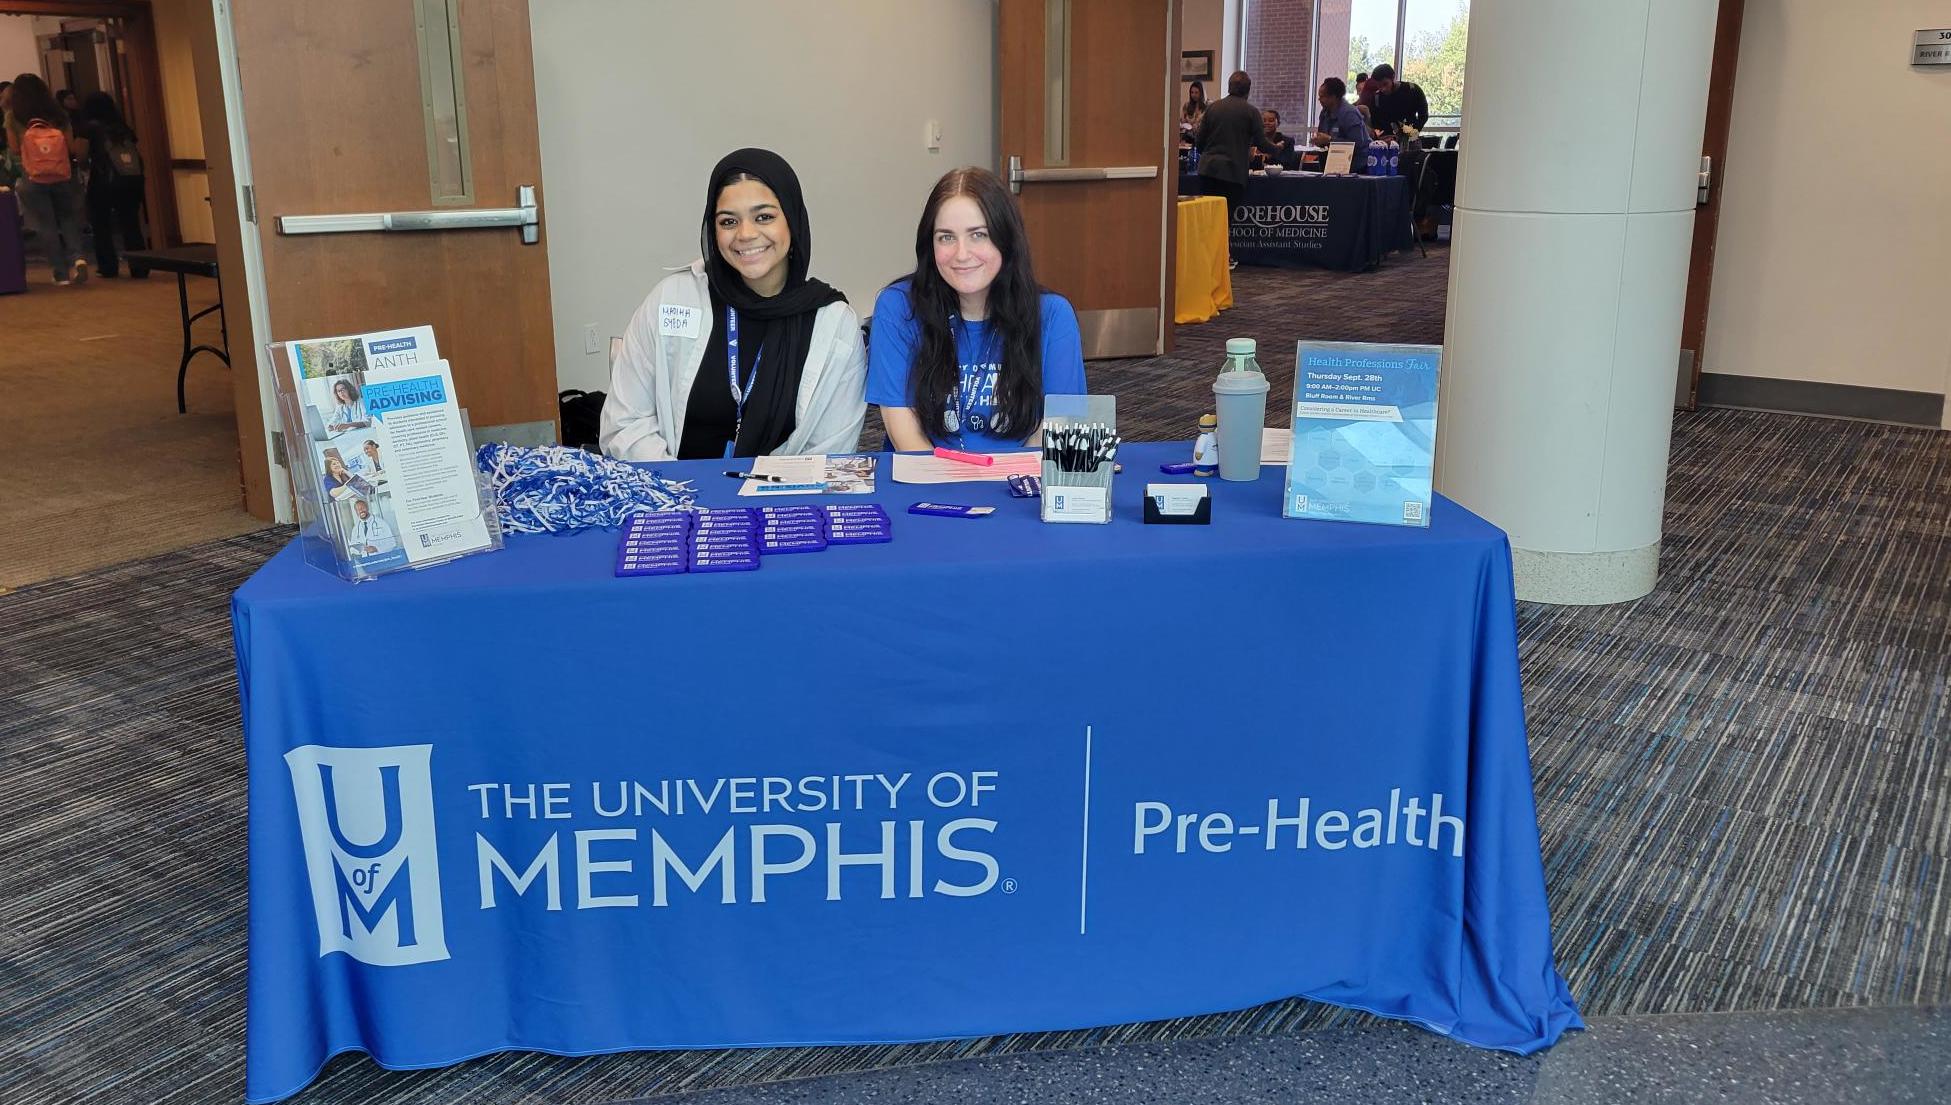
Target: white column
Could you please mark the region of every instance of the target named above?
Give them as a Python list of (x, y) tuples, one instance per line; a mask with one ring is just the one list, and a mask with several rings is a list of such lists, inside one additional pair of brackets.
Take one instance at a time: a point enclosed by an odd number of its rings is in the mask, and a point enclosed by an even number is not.
[(1674, 384), (1693, 226), (1696, 182), (1717, 10), (1717, 0), (1475, 0), (1471, 5), (1462, 149), (1452, 247), (1437, 476), (1439, 489), (1509, 532), (1520, 599), (1586, 605), (1623, 601), (1649, 593), (1656, 581)]

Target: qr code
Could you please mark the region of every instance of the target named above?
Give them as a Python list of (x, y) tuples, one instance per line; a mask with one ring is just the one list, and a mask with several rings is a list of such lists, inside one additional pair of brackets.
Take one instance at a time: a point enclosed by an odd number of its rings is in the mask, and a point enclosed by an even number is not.
[(1420, 501), (1408, 500), (1403, 503), (1403, 521), (1408, 522), (1419, 522), (1423, 520), (1424, 506)]

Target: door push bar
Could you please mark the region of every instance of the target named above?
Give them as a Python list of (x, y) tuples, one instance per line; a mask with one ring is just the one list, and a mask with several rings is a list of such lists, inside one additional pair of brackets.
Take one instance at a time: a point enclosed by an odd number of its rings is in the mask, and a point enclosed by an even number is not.
[(523, 185), (518, 188), (517, 206), (510, 208), (475, 208), (448, 210), (320, 215), (281, 215), (276, 218), (278, 233), (286, 235), (323, 234), (333, 233), (519, 228), (524, 245), (539, 242), (539, 211), (533, 186)]
[(1097, 181), (1131, 179), (1155, 179), (1160, 171), (1157, 166), (1124, 166), (1116, 167), (1023, 169), (1020, 156), (1013, 155), (1008, 158), (1008, 181), (1012, 194), (1020, 194), (1022, 183)]

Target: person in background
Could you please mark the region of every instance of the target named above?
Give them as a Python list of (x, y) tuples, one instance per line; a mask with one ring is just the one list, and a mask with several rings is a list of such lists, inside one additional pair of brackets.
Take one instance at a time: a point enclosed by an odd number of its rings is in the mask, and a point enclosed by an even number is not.
[(67, 89), (62, 89), (56, 95), (56, 101), (72, 120), (81, 114), (82, 107), (80, 99), (74, 91)]
[(1359, 109), (1363, 109), (1365, 113), (1372, 112), (1374, 96), (1373, 84), (1370, 74), (1365, 72), (1355, 75), (1353, 87), (1356, 93), (1355, 104)]
[(1335, 76), (1324, 79), (1316, 94), (1321, 110), (1313, 141), (1316, 146), (1325, 146), (1334, 141), (1352, 141), (1355, 145), (1353, 164), (1358, 173), (1365, 160), (1366, 149), (1370, 140), (1368, 130), (1359, 111), (1345, 99), (1346, 89), (1343, 81)]
[[(10, 184), (11, 177), (7, 169), (5, 155), (11, 148), (10, 139), (5, 128), (0, 126), (0, 185)], [(0, 80), (0, 118), (4, 118), (11, 100), (12, 80)]]
[(1376, 134), (1383, 137), (1397, 137), (1407, 128), (1419, 133), (1427, 122), (1430, 113), (1427, 98), (1422, 89), (1414, 83), (1397, 81), (1393, 66), (1384, 64), (1376, 67), (1371, 82), (1374, 98), (1371, 108), (1371, 125)]
[(1252, 161), (1250, 152), (1264, 143), (1264, 125), (1261, 113), (1248, 101), (1252, 81), (1245, 71), (1236, 71), (1228, 78), (1228, 95), (1208, 108), (1197, 131), (1196, 144), (1200, 150), (1198, 173), (1203, 195), (1220, 195), (1226, 199), (1229, 217), (1242, 201)]
[(1182, 107), (1180, 122), (1181, 131), (1191, 130), (1196, 131), (1206, 112), (1207, 104), (1202, 81), (1194, 80), (1188, 86), (1187, 99)]
[(914, 273), (888, 286), (877, 297), (866, 398), (878, 406), (895, 450), (925, 450), (937, 445), (974, 453), (1016, 449), (1034, 440), (1040, 431), (1046, 394), (1086, 394), (1081, 340), (1074, 310), (1062, 296), (1042, 289), (1036, 281), (1019, 210), (1002, 181), (987, 170), (967, 166), (944, 175), (932, 190), (917, 226)]
[(1261, 111), (1264, 136), (1263, 144), (1255, 148), (1252, 161), (1258, 167), (1270, 162), (1286, 168), (1298, 167), (1298, 156), (1294, 139), (1279, 131), (1281, 119), (1277, 110), (1269, 108)]
[[(147, 246), (141, 223), (144, 188), (143, 164), (136, 147), (136, 137), (109, 93), (97, 91), (86, 97), (77, 134), (85, 139), (90, 169), (85, 194), (100, 276), (117, 278), (119, 261), (115, 235), (120, 232), (123, 250), (143, 250)], [(131, 276), (145, 279), (149, 271), (131, 266)]]
[[(21, 177), (16, 187), (23, 215), (46, 251), (56, 285), (64, 286), (88, 280), (88, 262), (82, 257), (81, 190), (74, 176), (71, 158), (86, 151), (77, 141), (69, 118), (38, 74), (22, 73), (12, 83), (4, 126)], [(24, 145), (30, 130), (34, 132), (34, 149)]]
[(865, 416), (866, 354), (858, 316), (838, 290), (810, 276), (811, 226), (798, 178), (788, 163), (772, 151), (747, 148), (721, 158), (709, 178), (701, 227), (703, 257), (661, 281), (645, 299), (626, 331), (602, 413), (599, 439), (604, 455), (627, 461), (842, 453), (856, 449)]

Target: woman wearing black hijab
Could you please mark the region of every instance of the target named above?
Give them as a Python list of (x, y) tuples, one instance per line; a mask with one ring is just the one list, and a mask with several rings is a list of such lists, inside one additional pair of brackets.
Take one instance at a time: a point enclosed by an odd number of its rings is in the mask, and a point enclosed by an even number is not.
[(807, 275), (811, 250), (810, 226), (797, 178), (785, 160), (766, 150), (743, 149), (726, 156), (711, 173), (702, 227), (702, 259), (661, 281), (638, 310), (625, 335), (603, 411), (600, 441), (605, 455), (635, 461), (851, 452), (855, 449), (864, 420), (865, 352), (857, 316), (839, 291)]

